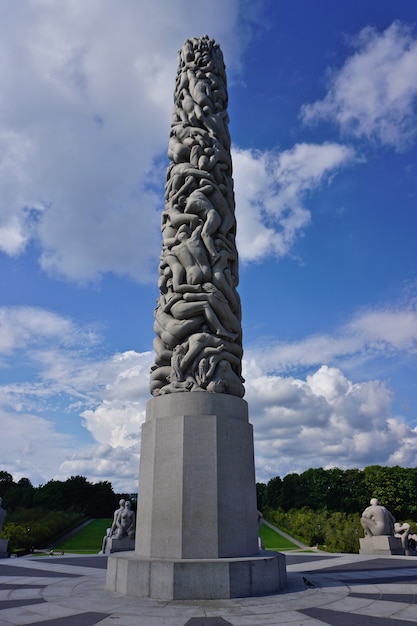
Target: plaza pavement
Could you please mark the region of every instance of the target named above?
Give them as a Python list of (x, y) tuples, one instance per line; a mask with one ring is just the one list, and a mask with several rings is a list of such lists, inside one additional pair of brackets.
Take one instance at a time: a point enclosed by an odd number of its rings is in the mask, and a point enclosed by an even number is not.
[(107, 558), (103, 556), (26, 557), (0, 560), (0, 626), (96, 626), (269, 626), (278, 625), (397, 626), (417, 624), (417, 557), (380, 557), (368, 555), (357, 555), (291, 552), (286, 554), (287, 560), (288, 586), (285, 591), (271, 596), (225, 600), (199, 601), (160, 601), (126, 597), (104, 590)]

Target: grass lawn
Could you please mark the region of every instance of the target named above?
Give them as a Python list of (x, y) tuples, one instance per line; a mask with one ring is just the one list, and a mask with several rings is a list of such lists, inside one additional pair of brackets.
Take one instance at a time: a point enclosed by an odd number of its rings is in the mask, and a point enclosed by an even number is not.
[(58, 552), (62, 549), (65, 553), (88, 554), (96, 554), (101, 550), (103, 538), (106, 533), (107, 528), (111, 526), (112, 522), (112, 518), (95, 519), (92, 522), (70, 537), (58, 543), (54, 546), (54, 550)]
[[(102, 545), (102, 541), (107, 529), (111, 526), (113, 520), (109, 518), (103, 519), (96, 519), (76, 533), (67, 539), (57, 543), (54, 547), (55, 553), (58, 555), (62, 548), (65, 553), (82, 554), (97, 554), (101, 549)], [(269, 527), (263, 524), (259, 533), (264, 543), (265, 549), (275, 551), (296, 549), (299, 547)]]
[(260, 527), (259, 535), (262, 539), (265, 549), (275, 551), (295, 549), (298, 549), (299, 547), (269, 527), (264, 524)]

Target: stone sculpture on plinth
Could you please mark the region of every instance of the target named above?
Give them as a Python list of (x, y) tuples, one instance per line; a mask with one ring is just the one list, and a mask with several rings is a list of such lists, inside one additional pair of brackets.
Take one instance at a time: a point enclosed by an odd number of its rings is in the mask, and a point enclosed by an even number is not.
[(274, 553), (259, 552), (252, 426), (249, 422), (241, 369), (242, 350), (241, 307), (238, 292), (238, 257), (235, 242), (236, 228), (227, 105), (226, 74), (221, 50), (214, 40), (206, 37), (186, 40), (180, 53), (174, 96), (174, 109), (168, 148), (170, 162), (167, 172), (165, 206), (162, 215), (162, 249), (159, 266), (159, 296), (155, 312), (155, 359), (150, 378), (150, 388), (153, 398), (148, 402), (146, 420), (142, 429), (136, 543), (134, 552), (109, 556), (106, 588), (123, 594), (162, 599), (197, 599), (226, 598), (274, 593), (286, 585), (285, 556)]
[(112, 526), (108, 528), (102, 543), (102, 548), (99, 554), (108, 554), (116, 552), (129, 551), (133, 550), (135, 546), (135, 514), (132, 508), (131, 502), (121, 498), (119, 502), (119, 507), (114, 513)]
[(360, 538), (360, 554), (368, 554), (405, 555), (404, 547), (400, 537), (394, 535), (394, 531), (395, 519), (385, 506), (381, 506), (376, 498), (372, 498), (368, 507), (363, 511), (361, 519), (361, 524), (364, 530), (364, 538)]
[[(7, 558), (8, 556), (8, 539), (1, 539), (0, 537), (0, 558)], [(6, 516), (6, 512), (4, 508), (2, 506), (2, 499), (0, 496), (0, 536), (2, 531), (4, 522)]]

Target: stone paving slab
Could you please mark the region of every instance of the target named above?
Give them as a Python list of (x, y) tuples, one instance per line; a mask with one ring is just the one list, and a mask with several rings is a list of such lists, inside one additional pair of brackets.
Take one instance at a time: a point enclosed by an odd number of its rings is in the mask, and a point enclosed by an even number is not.
[(228, 600), (167, 602), (126, 597), (104, 590), (106, 557), (94, 556), (4, 559), (0, 565), (0, 626), (111, 626), (279, 626), (352, 626), (408, 626), (417, 624), (417, 557), (377, 557), (370, 555), (287, 554), (288, 588), (283, 592), (269, 596)]

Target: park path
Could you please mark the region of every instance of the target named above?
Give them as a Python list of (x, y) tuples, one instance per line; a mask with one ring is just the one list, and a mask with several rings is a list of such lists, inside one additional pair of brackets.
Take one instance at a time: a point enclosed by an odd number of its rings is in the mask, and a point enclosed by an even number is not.
[(312, 549), (312, 548), (294, 538), (284, 531), (280, 529), (264, 519), (262, 519), (262, 523), (264, 524), (291, 542), (296, 545), (301, 549), (305, 550), (308, 549)]
[(91, 518), (82, 523), (63, 535), (54, 540), (51, 544), (42, 549), (42, 551), (48, 551), (54, 548), (58, 544), (64, 541), (75, 534), (95, 520), (95, 518)]

